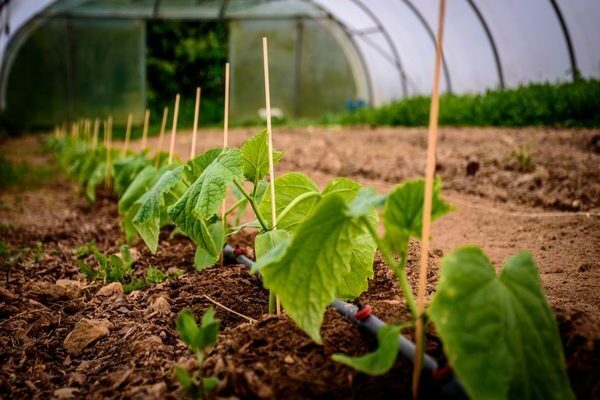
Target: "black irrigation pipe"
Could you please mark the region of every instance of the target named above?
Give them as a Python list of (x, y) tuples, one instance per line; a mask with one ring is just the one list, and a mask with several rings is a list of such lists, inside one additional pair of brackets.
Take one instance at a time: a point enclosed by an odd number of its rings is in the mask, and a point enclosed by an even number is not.
[[(337, 299), (330, 304), (334, 309), (347, 318), (361, 329), (367, 332), (375, 339), (377, 338), (377, 333), (385, 324), (383, 321), (374, 315), (370, 314), (370, 307), (366, 306), (360, 309), (356, 305)], [(453, 375), (451, 369), (446, 365), (440, 368), (438, 361), (425, 353), (423, 363), (423, 367), (428, 370), (440, 385), (441, 392), (450, 399), (469, 399), (460, 383)], [(235, 248), (229, 244), (226, 244), (223, 251), (225, 257), (251, 268), (254, 262), (243, 254), (239, 249)], [(414, 363), (416, 348), (415, 344), (400, 333), (399, 338), (399, 354), (410, 360)], [(367, 311), (366, 315), (361, 315), (361, 309)]]

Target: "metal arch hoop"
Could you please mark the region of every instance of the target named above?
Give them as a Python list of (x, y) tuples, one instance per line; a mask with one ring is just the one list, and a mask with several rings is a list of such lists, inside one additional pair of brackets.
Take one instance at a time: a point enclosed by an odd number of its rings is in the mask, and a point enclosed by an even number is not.
[(369, 70), (365, 57), (361, 49), (356, 43), (351, 36), (350, 29), (342, 23), (320, 5), (313, 0), (303, 0), (311, 4), (326, 14), (328, 18), (337, 23), (339, 27), (343, 30), (349, 41), (354, 48), (358, 56), (361, 61), (366, 78), (368, 88), (369, 96), (369, 105), (373, 106), (374, 102), (374, 91), (372, 79)]
[[(425, 29), (429, 36), (435, 49), (436, 45), (436, 38), (434, 33), (432, 29), (429, 25), (424, 17), (416, 7), (410, 0), (401, 0), (407, 5), (409, 9), (413, 12)], [(444, 74), (446, 80), (447, 86), (447, 92), (452, 93), (453, 92), (452, 87), (448, 66), (445, 58), (443, 55), (442, 59)]]
[(499, 53), (497, 46), (488, 24), (483, 15), (473, 0), (466, 0), (468, 4), (469, 4), (479, 20), (485, 32), (491, 47), (493, 54), (496, 66), (499, 82), (500, 89), (504, 89), (505, 87), (504, 75)]
[(562, 30), (566, 43), (570, 61), (572, 71), (572, 75), (573, 81), (577, 80), (579, 73), (574, 47), (572, 41), (569, 30), (561, 10), (556, 0), (549, 0), (556, 15)]
[(386, 41), (392, 52), (393, 57), (395, 65), (399, 72), (401, 84), (402, 86), (403, 96), (407, 97), (408, 93), (407, 86), (407, 78), (397, 49), (388, 32), (383, 25), (378, 17), (366, 6), (359, 0), (349, 0), (357, 6), (366, 14), (370, 17), (375, 24), (378, 30), (383, 34)]

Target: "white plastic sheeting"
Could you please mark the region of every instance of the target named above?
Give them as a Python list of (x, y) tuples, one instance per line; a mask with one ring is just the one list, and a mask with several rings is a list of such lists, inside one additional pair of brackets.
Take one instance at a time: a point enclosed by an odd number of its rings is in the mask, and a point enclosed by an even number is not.
[[(434, 45), (433, 37), (437, 21), (437, 0), (216, 0), (199, 2), (195, 0), (7, 0), (0, 13), (0, 62), (3, 82), (12, 56), (7, 50), (23, 30), (34, 18), (51, 5), (55, 9), (73, 16), (108, 18), (167, 18), (188, 19), (243, 18), (266, 19), (313, 18), (332, 19), (353, 43), (353, 56), (351, 62), (363, 64), (357, 69), (365, 72), (370, 104), (378, 105), (402, 97), (430, 93), (433, 73)], [(447, 0), (446, 28), (444, 47), (445, 63), (442, 76), (442, 90), (457, 93), (484, 91), (489, 88), (510, 87), (532, 82), (572, 80), (575, 68), (583, 77), (600, 78), (600, 0)], [(10, 28), (8, 35), (4, 29), (6, 22)]]

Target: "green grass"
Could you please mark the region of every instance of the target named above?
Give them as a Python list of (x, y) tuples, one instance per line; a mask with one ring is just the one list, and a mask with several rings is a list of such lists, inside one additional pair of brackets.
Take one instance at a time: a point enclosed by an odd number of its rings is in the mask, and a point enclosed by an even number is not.
[(14, 162), (8, 159), (5, 155), (0, 153), (0, 189), (4, 189), (13, 186), (25, 187), (37, 185), (52, 175), (52, 171), (46, 167), (35, 167), (30, 165), (25, 162)]
[[(580, 79), (574, 82), (555, 84), (533, 84), (513, 89), (499, 90), (490, 90), (483, 94), (450, 95), (446, 93), (440, 97), (440, 107), (439, 124), (449, 126), (552, 126), (575, 127), (600, 127), (600, 80), (592, 80)], [(317, 121), (322, 124), (355, 125), (359, 124), (397, 126), (426, 126), (428, 121), (430, 97), (420, 96), (403, 100), (378, 108), (366, 108), (358, 111), (327, 115)]]

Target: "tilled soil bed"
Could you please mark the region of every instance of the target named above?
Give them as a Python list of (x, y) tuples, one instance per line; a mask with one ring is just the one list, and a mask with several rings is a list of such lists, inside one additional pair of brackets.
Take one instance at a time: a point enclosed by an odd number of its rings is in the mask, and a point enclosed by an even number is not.
[[(158, 252), (153, 256), (139, 240), (134, 247), (136, 275), (141, 276), (150, 265), (165, 271), (179, 270), (184, 275), (128, 294), (83, 277), (76, 263), (76, 248), (93, 241), (101, 252), (116, 253), (123, 240), (114, 198), (103, 192), (92, 206), (82, 199), (75, 184), (56, 176), (35, 187), (15, 187), (0, 194), (0, 240), (5, 244), (0, 281), (0, 398), (177, 398), (182, 395), (172, 369), (179, 364), (191, 370), (198, 368), (191, 352), (179, 341), (174, 322), (179, 311), (190, 307), (198, 317), (211, 305), (222, 323), (219, 339), (202, 368), (221, 379), (216, 396), (244, 398), (409, 398), (411, 365), (399, 358), (393, 370), (381, 377), (368, 377), (331, 360), (332, 353), (365, 354), (374, 342), (332, 309), (327, 312), (322, 328), (323, 345), (315, 344), (288, 319), (266, 315), (268, 296), (256, 276), (240, 265), (218, 265), (198, 273), (191, 268), (195, 248), (189, 240), (164, 229)], [(428, 286), (430, 293), (435, 287), (440, 256), (458, 244), (471, 241), (481, 244), (495, 263), (523, 248), (532, 250), (540, 265), (543, 283), (557, 316), (572, 385), (579, 399), (600, 397), (600, 383), (596, 375), (600, 365), (600, 300), (597, 295), (600, 284), (600, 225), (598, 217), (572, 216), (541, 219), (502, 214), (461, 206), (459, 210), (435, 225)], [(506, 212), (543, 213), (559, 210), (598, 210), (599, 156), (584, 147), (594, 132), (566, 131), (545, 133), (502, 130), (484, 143), (482, 135), (474, 132), (474, 139), (462, 131), (442, 132), (440, 169), (450, 196), (459, 201)], [(337, 174), (348, 175), (383, 190), (400, 179), (420, 174), (424, 140), (417, 129), (399, 133), (387, 130), (354, 130), (346, 133), (299, 130), (278, 134), (276, 144), (288, 153), (281, 168), (302, 170), (322, 185)], [(494, 163), (481, 162), (475, 178), (463, 171), (469, 161), (501, 155), (502, 139), (520, 144), (533, 139), (537, 166), (568, 162), (565, 148), (577, 148), (572, 163), (576, 184), (542, 183), (538, 190), (513, 191), (514, 178), (529, 173), (499, 166), (507, 181), (495, 181)], [(408, 311), (391, 271), (377, 257), (374, 278), (360, 300), (373, 306), (374, 313), (387, 322), (397, 323), (407, 319)], [(37, 165), (52, 163), (31, 137), (2, 144), (2, 148)], [(83, 348), (66, 337), (80, 325), (93, 327), (93, 340)], [(412, 243), (408, 269), (413, 286), (416, 282), (419, 243)], [(230, 242), (242, 245), (247, 255), (253, 257), (251, 234), (234, 236)], [(428, 335), (429, 354), (442, 357), (441, 345), (431, 330)], [(200, 145), (207, 148), (218, 134), (209, 132), (201, 136)], [(341, 166), (326, 166), (328, 155), (340, 153)], [(352, 148), (361, 134), (369, 137), (366, 149)], [(241, 142), (251, 130), (233, 131), (233, 140)], [(491, 189), (499, 187), (506, 193), (499, 197)], [(394, 151), (403, 161), (388, 159)], [(560, 202), (547, 201), (554, 192)], [(180, 154), (188, 154), (183, 143)], [(544, 141), (543, 151), (535, 145)]]

